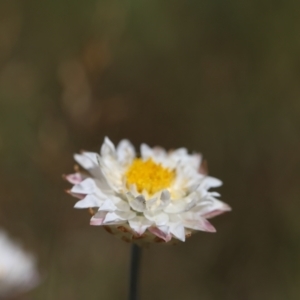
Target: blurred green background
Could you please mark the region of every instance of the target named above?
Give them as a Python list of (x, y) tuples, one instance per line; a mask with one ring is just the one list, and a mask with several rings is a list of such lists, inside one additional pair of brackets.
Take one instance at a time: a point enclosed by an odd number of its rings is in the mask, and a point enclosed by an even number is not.
[(141, 299), (235, 300), (300, 299), (299, 222), (300, 171), (300, 5), (298, 1), (178, 0), (42, 0), (0, 0), (0, 150), (1, 158), (0, 181), (0, 225), (38, 256), (43, 280), (39, 287), (18, 299), (49, 300), (103, 300), (126, 299), (130, 246), (108, 234), (102, 228), (89, 226), (89, 214), (85, 211), (73, 209), (75, 200), (62, 192), (71, 186), (61, 179), (61, 174), (72, 172), (74, 162), (72, 155), (82, 149), (97, 151), (106, 135), (116, 143), (123, 138), (128, 138), (138, 147), (142, 142), (172, 148), (183, 146), (202, 153), (208, 161), (210, 174), (223, 180), (222, 199), (233, 207), (232, 212), (211, 220), (218, 230), (217, 234), (199, 233), (176, 247), (153, 246), (143, 252), (141, 279)]

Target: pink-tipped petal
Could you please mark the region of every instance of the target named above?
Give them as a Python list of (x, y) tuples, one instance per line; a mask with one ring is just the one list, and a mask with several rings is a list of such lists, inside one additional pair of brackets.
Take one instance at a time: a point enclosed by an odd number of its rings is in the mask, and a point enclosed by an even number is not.
[(228, 205), (227, 208), (221, 209), (217, 209), (203, 215), (204, 218), (209, 219), (222, 214), (226, 212), (232, 211), (231, 210), (231, 209)]
[(78, 184), (83, 181), (83, 177), (82, 177), (81, 173), (73, 173), (75, 174), (70, 174), (65, 176), (65, 179), (72, 184)]
[(216, 232), (216, 230), (212, 224), (207, 220), (201, 216), (197, 213), (188, 212), (183, 214), (182, 215), (182, 224), (187, 228), (193, 229), (196, 230), (211, 232)]
[(107, 213), (108, 212), (99, 211), (91, 218), (90, 223), (90, 225), (97, 226), (98, 226), (102, 225), (105, 217)]
[(216, 231), (215, 227), (207, 220), (205, 220), (204, 223), (205, 227), (204, 225), (205, 230), (204, 231), (215, 233)]
[(103, 224), (103, 220), (105, 219), (96, 218), (92, 217), (90, 221), (90, 225), (95, 226), (99, 226)]
[(87, 178), (78, 184), (74, 185), (71, 190), (72, 193), (87, 194), (91, 193), (95, 191), (96, 187), (95, 181), (91, 178)]
[(170, 235), (168, 226), (160, 226), (159, 228), (157, 227), (149, 227), (148, 230), (153, 234), (162, 239), (166, 242), (169, 242), (172, 238), (171, 233)]
[(211, 218), (221, 214), (225, 212), (231, 211), (231, 207), (225, 203), (219, 200), (212, 198), (213, 199), (209, 199), (207, 203), (203, 206), (196, 207), (195, 210), (199, 211), (202, 217), (207, 218)]

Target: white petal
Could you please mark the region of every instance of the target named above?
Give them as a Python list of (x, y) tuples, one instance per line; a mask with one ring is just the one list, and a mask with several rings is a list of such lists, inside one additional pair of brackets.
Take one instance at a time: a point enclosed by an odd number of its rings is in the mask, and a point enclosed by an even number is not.
[(160, 202), (159, 209), (163, 209), (169, 205), (171, 201), (171, 196), (169, 192), (170, 191), (165, 190), (161, 192)]
[(196, 168), (197, 168), (197, 170), (199, 169), (202, 162), (202, 155), (198, 153), (193, 153), (195, 154), (190, 155), (190, 161), (192, 165)]
[(109, 212), (105, 217), (104, 222), (103, 220), (103, 224), (108, 224), (108, 223), (112, 224), (123, 223), (127, 221), (125, 220), (120, 218), (119, 215), (118, 215), (114, 212)]
[[(76, 154), (74, 155), (74, 159), (84, 168), (88, 170), (94, 168), (97, 164), (88, 154), (88, 156), (84, 153), (82, 154)], [(96, 152), (95, 155), (97, 155)]]
[(197, 182), (197, 183), (192, 184), (188, 186), (188, 191), (191, 193), (195, 191), (199, 188), (200, 184), (200, 183)]
[(150, 211), (155, 211), (159, 205), (159, 199), (157, 198), (152, 198), (146, 201), (146, 209)]
[(164, 148), (156, 146), (151, 150), (152, 154), (151, 156), (156, 163), (161, 164), (166, 168), (173, 168), (174, 166), (175, 165), (170, 165), (170, 161), (167, 156), (167, 153)]
[(103, 201), (104, 200), (101, 200), (97, 197), (95, 195), (89, 194), (91, 195), (87, 195), (84, 199), (79, 201), (75, 204), (74, 208), (85, 208), (96, 207), (100, 207), (102, 205)]
[(182, 157), (186, 157), (188, 154), (188, 152), (186, 148), (179, 148), (175, 150), (171, 152), (170, 152), (169, 156), (171, 156), (169, 157), (176, 160), (180, 160)]
[(118, 161), (123, 164), (127, 165), (130, 164), (135, 157), (136, 155), (135, 150), (133, 146), (128, 140), (124, 139), (125, 140), (121, 140), (117, 147), (117, 151)]
[(168, 223), (169, 219), (168, 215), (162, 212), (156, 212), (144, 211), (144, 214), (147, 219), (153, 222), (157, 225), (164, 225)]
[(110, 199), (106, 199), (108, 200), (105, 200), (103, 204), (100, 206), (99, 210), (102, 211), (113, 211), (117, 210), (117, 208)]
[(172, 152), (170, 152), (169, 156), (170, 160), (174, 161), (175, 162), (181, 166), (188, 167), (198, 172), (202, 159), (202, 155), (197, 153), (189, 155), (187, 149), (185, 148), (180, 148)]
[(165, 209), (164, 207), (164, 212), (169, 213), (177, 213), (184, 212), (186, 207), (186, 203), (185, 201), (181, 199), (182, 200), (176, 200), (170, 203), (169, 204)]
[(131, 212), (121, 212), (117, 211), (119, 212), (111, 212), (107, 213), (107, 214), (105, 218), (103, 223), (106, 224), (116, 224), (123, 223), (130, 219), (134, 218), (136, 215), (136, 214), (130, 211)]
[(123, 179), (124, 167), (117, 161), (116, 157), (108, 155), (100, 158), (100, 165), (103, 175), (108, 183), (110, 187), (116, 191), (118, 191), (122, 190), (123, 186)]
[(93, 174), (95, 177), (95, 183), (99, 190), (100, 189), (102, 192), (107, 193), (111, 193), (113, 192), (113, 188), (109, 185), (104, 175), (99, 168), (97, 171), (98, 176), (96, 176)]
[(156, 202), (156, 206), (154, 206), (149, 210), (155, 211), (162, 210), (168, 206), (170, 204), (171, 200), (171, 196), (169, 192), (170, 191), (165, 190), (161, 192), (160, 199)]
[[(89, 171), (90, 174), (99, 181), (99, 183), (103, 189), (107, 190), (110, 189), (104, 175), (101, 170), (100, 165), (101, 158), (100, 157), (97, 153), (89, 152), (84, 152), (81, 154), (75, 154), (74, 157), (77, 162), (84, 168)], [(84, 176), (81, 178), (84, 179)]]
[(127, 193), (126, 196), (130, 205), (135, 211), (142, 212), (145, 210), (146, 206), (146, 202), (145, 198), (141, 195), (134, 197), (131, 193)]
[(101, 155), (103, 156), (107, 156), (116, 157), (116, 153), (114, 144), (112, 143), (108, 137), (105, 137), (104, 142), (102, 145), (101, 150)]
[(117, 213), (121, 219), (128, 220), (129, 220), (135, 217), (136, 215), (136, 213), (132, 211), (125, 212), (123, 211), (118, 211)]
[(216, 178), (208, 176), (205, 176), (199, 187), (199, 189), (205, 189), (207, 190), (211, 188), (218, 187), (222, 185), (222, 181)]
[(108, 188), (109, 187), (101, 182), (101, 181), (90, 178), (87, 178), (78, 184), (73, 186), (70, 192), (72, 193), (81, 194), (94, 194), (100, 199), (104, 200), (108, 198), (108, 195), (112, 195), (113, 191), (112, 189)]
[(140, 147), (141, 153), (141, 158), (142, 156), (143, 160), (147, 160), (147, 159), (152, 157), (153, 156), (153, 152), (151, 148), (146, 144), (141, 144), (141, 149)]
[(171, 196), (169, 191), (167, 190), (163, 190), (161, 194), (160, 200), (165, 201), (166, 201), (170, 200)]
[(184, 226), (180, 223), (174, 223), (176, 224), (171, 224), (170, 227), (170, 232), (178, 239), (184, 242), (185, 240), (185, 231)]
[(165, 158), (167, 155), (167, 153), (165, 149), (161, 147), (157, 146), (153, 148), (153, 153), (156, 158)]
[(214, 197), (220, 197), (221, 196), (220, 193), (216, 192), (210, 192), (210, 195)]
[(170, 214), (169, 217), (169, 221), (170, 225), (172, 223), (176, 224), (174, 223), (177, 223), (181, 222), (182, 219), (179, 214)]
[(99, 165), (99, 159), (100, 157), (98, 153), (93, 152), (83, 151), (82, 154), (84, 156), (92, 161), (94, 165)]
[(119, 199), (117, 200), (113, 199), (113, 202), (115, 206), (116, 206), (118, 211), (126, 211), (124, 212), (130, 211), (130, 204), (129, 206), (128, 202), (124, 201), (125, 200)]
[(129, 186), (129, 190), (131, 194), (135, 197), (136, 197), (141, 194), (138, 192), (135, 184), (133, 184)]
[(95, 181), (93, 179), (89, 178), (86, 179), (78, 184), (74, 185), (71, 190), (71, 192), (75, 193), (84, 194), (88, 194), (94, 192), (96, 188)]
[(141, 235), (145, 232), (148, 227), (152, 225), (152, 222), (148, 220), (143, 217), (139, 216), (138, 216), (134, 218), (130, 220), (129, 219), (129, 224), (132, 229), (139, 235)]
[(170, 202), (170, 203), (164, 210), (164, 212), (169, 213), (178, 213), (186, 211), (190, 209), (194, 206), (196, 205), (198, 198), (197, 200), (197, 195), (194, 193), (193, 193), (188, 196), (182, 199), (177, 200)]

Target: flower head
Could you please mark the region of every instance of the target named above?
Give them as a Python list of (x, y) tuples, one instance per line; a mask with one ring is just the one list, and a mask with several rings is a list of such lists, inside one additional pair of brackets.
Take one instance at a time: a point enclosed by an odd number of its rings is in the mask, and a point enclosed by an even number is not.
[(36, 267), (36, 263), (34, 257), (24, 252), (17, 243), (9, 239), (5, 232), (0, 229), (0, 298), (14, 296), (19, 293), (24, 292), (32, 288), (37, 284), (39, 280), (39, 276)]
[(75, 208), (92, 208), (93, 216), (89, 224), (103, 226), (107, 231), (120, 237), (125, 241), (138, 243), (183, 241), (196, 230), (214, 232), (216, 230), (207, 219), (231, 210), (228, 205), (214, 198), (220, 195), (215, 192), (210, 192), (209, 189), (220, 186), (222, 182), (199, 171), (201, 166), (202, 158), (200, 154), (189, 154), (185, 148), (167, 152), (161, 147), (151, 148), (145, 144), (141, 144), (140, 156), (137, 155), (133, 146), (128, 140), (122, 140), (116, 148), (109, 139), (105, 138), (100, 153), (84, 152), (75, 155), (75, 160), (88, 172), (82, 172), (78, 170), (75, 174), (67, 175), (66, 179), (74, 185), (69, 192), (80, 200), (75, 204)]

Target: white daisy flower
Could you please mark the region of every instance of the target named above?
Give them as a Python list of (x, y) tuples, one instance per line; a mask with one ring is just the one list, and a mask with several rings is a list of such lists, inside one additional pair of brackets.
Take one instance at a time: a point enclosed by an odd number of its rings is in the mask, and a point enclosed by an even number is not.
[(215, 198), (220, 195), (215, 192), (209, 192), (210, 188), (218, 187), (222, 184), (221, 180), (206, 175), (199, 171), (201, 166), (202, 158), (200, 154), (189, 154), (185, 148), (167, 152), (162, 148), (158, 147), (152, 148), (145, 144), (141, 144), (140, 156), (137, 155), (133, 146), (128, 140), (122, 140), (116, 148), (109, 139), (105, 138), (100, 154), (89, 152), (83, 152), (74, 156), (75, 160), (88, 172), (81, 172), (77, 169), (75, 174), (67, 175), (66, 179), (75, 186), (68, 192), (81, 200), (75, 204), (75, 208), (92, 208), (93, 215), (89, 224), (103, 226), (107, 231), (120, 237), (125, 241), (139, 243), (184, 241), (193, 232), (198, 230), (202, 231), (215, 232), (215, 229), (207, 219), (232, 209), (228, 205)]
[(14, 296), (18, 294), (26, 291), (36, 286), (39, 280), (39, 276), (36, 267), (36, 263), (34, 257), (26, 253), (22, 250), (18, 244), (10, 240), (4, 231), (0, 230), (0, 299)]

